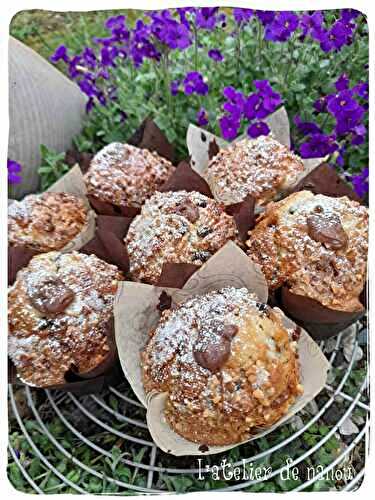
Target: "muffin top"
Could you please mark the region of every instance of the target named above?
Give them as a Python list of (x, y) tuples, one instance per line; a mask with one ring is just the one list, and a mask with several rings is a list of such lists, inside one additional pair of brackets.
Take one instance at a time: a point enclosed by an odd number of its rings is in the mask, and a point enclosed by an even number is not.
[(272, 199), (280, 192), (293, 185), (304, 169), (303, 161), (285, 146), (276, 141), (271, 135), (251, 139), (246, 138), (232, 144), (227, 148), (221, 149), (217, 155), (212, 158), (207, 167), (205, 177), (216, 198), (226, 203), (236, 203), (242, 201), (249, 194), (255, 198), (257, 205), (263, 205)]
[(243, 441), (262, 428), (269, 427), (285, 414), (297, 395), (301, 394), (302, 388), (299, 382), (299, 369), (296, 352), (297, 346), (295, 332), (284, 328), (280, 314), (266, 305), (258, 302), (256, 296), (244, 288), (227, 287), (201, 296), (197, 296), (174, 308), (164, 312), (156, 329), (151, 332), (149, 340), (142, 354), (143, 379), (146, 392), (156, 391), (168, 393), (165, 415), (172, 428), (179, 434), (191, 441), (208, 445), (225, 445)]
[(164, 263), (189, 263), (200, 265), (225, 244), (228, 240), (235, 239), (237, 234), (237, 228), (233, 217), (225, 213), (224, 206), (197, 192), (176, 191), (176, 192), (155, 193), (143, 206), (140, 214), (134, 219), (129, 228), (125, 241), (128, 251), (130, 262), (130, 272), (134, 280), (156, 284), (161, 274)]
[(292, 293), (314, 299), (330, 309), (349, 312), (355, 312), (363, 309), (359, 297), (363, 289), (366, 277), (368, 238), (368, 209), (357, 202), (346, 197), (334, 198), (322, 195), (315, 195), (308, 191), (302, 191), (293, 194), (281, 201), (269, 204), (256, 227), (249, 233), (250, 237), (247, 242), (249, 256), (261, 266), (270, 288), (275, 289), (283, 285), (287, 286)]
[(8, 241), (11, 246), (22, 246), (36, 251), (45, 252), (62, 249), (66, 245), (85, 229), (88, 221), (88, 210), (83, 200), (76, 195), (65, 193), (46, 192), (38, 195), (32, 194), (27, 196), (21, 201), (13, 201), (8, 208)]
[(174, 171), (173, 165), (167, 160), (159, 156), (156, 152), (152, 152), (129, 145), (115, 142), (108, 145), (95, 155), (85, 176), (88, 193), (102, 201), (117, 205), (138, 208), (157, 190), (158, 190)]
[(123, 279), (121, 274), (115, 266), (105, 263), (93, 255), (87, 255), (76, 252), (68, 253), (50, 252), (34, 257), (26, 267), (18, 272), (15, 284), (11, 287), (8, 298), (8, 323), (9, 327), (8, 344), (8, 353), (17, 369), (17, 373), (24, 382), (40, 387), (46, 387), (67, 382), (64, 377), (68, 370), (81, 374), (85, 374), (98, 366), (108, 357), (110, 348), (106, 339), (112, 314), (112, 306), (117, 287), (117, 280)]

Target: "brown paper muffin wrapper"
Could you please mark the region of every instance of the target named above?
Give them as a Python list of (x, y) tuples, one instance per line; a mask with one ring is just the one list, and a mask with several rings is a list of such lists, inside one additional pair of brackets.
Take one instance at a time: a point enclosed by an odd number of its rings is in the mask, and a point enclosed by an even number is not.
[[(170, 144), (166, 136), (151, 118), (146, 118), (140, 126), (127, 142), (136, 147), (156, 152), (161, 156), (173, 163), (175, 156), (173, 144)], [(100, 200), (93, 195), (88, 195), (89, 200), (96, 213), (102, 215), (130, 217), (132, 218), (140, 213), (140, 208), (124, 205), (118, 205)]]
[(316, 194), (321, 194), (333, 197), (341, 197), (346, 196), (355, 201), (361, 202), (361, 200), (350, 186), (338, 174), (334, 168), (327, 164), (324, 163), (314, 169), (297, 184), (292, 191), (293, 192), (304, 190), (308, 190)]
[(85, 373), (77, 373), (72, 370), (68, 370), (65, 375), (66, 383), (43, 387), (37, 387), (22, 380), (17, 374), (17, 370), (12, 361), (8, 358), (8, 382), (16, 385), (27, 386), (32, 388), (47, 389), (52, 390), (54, 389), (73, 393), (77, 395), (83, 395), (98, 392), (110, 385), (115, 384), (124, 378), (120, 369), (114, 333), (114, 321), (113, 317), (108, 321), (107, 330), (107, 336), (109, 348), (108, 356), (95, 368)]
[[(73, 194), (83, 199), (88, 210), (88, 220), (84, 229), (72, 240), (58, 251), (65, 253), (80, 249), (94, 237), (96, 226), (96, 215), (90, 208), (86, 195), (86, 189), (80, 169), (77, 164), (66, 174), (49, 188), (47, 192), (63, 192)], [(21, 246), (8, 246), (8, 285), (12, 285), (15, 280), (17, 272), (28, 264), (32, 257), (41, 253)]]
[[(229, 146), (229, 143), (209, 132), (194, 125), (190, 124), (187, 133), (187, 144), (190, 156), (190, 161), (192, 169), (206, 180), (206, 172), (209, 160), (216, 155), (220, 148), (225, 148)], [(284, 106), (276, 111), (264, 120), (268, 125), (273, 136), (280, 143), (290, 148), (290, 126), (288, 116)], [(317, 167), (327, 159), (326, 158), (316, 158), (303, 160), (304, 166), (304, 172), (300, 175), (295, 184), (301, 182), (303, 178), (309, 174)], [(228, 197), (221, 197), (218, 192), (215, 183), (209, 181), (209, 186), (216, 200), (230, 206), (235, 200)], [(232, 142), (237, 142), (247, 135), (242, 135)], [(258, 206), (254, 209), (258, 212)], [(279, 193), (280, 197), (284, 193)]]
[(315, 300), (290, 292), (287, 287), (282, 287), (279, 294), (275, 295), (279, 297), (280, 306), (286, 314), (295, 320), (297, 324), (307, 330), (315, 340), (324, 340), (335, 335), (360, 319), (365, 314), (365, 308), (361, 311), (352, 313), (330, 309)]
[[(266, 303), (268, 296), (266, 281), (258, 265), (254, 264), (239, 247), (230, 241), (189, 278), (182, 289), (153, 286), (129, 282), (121, 282), (115, 299), (114, 310), (116, 343), (122, 368), (125, 375), (141, 403), (147, 408), (147, 421), (150, 432), (157, 446), (164, 451), (177, 456), (186, 455), (203, 455), (219, 453), (235, 447), (242, 443), (225, 446), (206, 446), (188, 441), (175, 433), (165, 420), (164, 413), (166, 394), (153, 392), (146, 395), (143, 387), (140, 354), (148, 339), (149, 332), (156, 327), (160, 318), (160, 306), (169, 296), (172, 303), (177, 304), (193, 296), (205, 294), (213, 290), (218, 290), (226, 286), (245, 287), (257, 295), (259, 301)], [(304, 387), (304, 392), (290, 408), (287, 414), (273, 426), (251, 437), (247, 442), (262, 436), (274, 430), (301, 409), (318, 394), (325, 384), (329, 363), (318, 346), (303, 329), (299, 341), (299, 357), (301, 365), (301, 382)], [(295, 327), (294, 323), (285, 316), (285, 323), (288, 328)]]
[(81, 252), (89, 255), (94, 254), (99, 258), (111, 264), (115, 265), (126, 274), (129, 272), (129, 259), (126, 246), (123, 241), (133, 218), (120, 217), (114, 216), (98, 215), (96, 219), (96, 231), (93, 239), (80, 249)]

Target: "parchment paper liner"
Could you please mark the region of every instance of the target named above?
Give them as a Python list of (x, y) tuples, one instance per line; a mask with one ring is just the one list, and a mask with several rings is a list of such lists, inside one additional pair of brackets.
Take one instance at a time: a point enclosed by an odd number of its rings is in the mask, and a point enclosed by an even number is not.
[[(171, 296), (174, 303), (179, 303), (194, 295), (200, 295), (226, 286), (245, 287), (257, 294), (260, 301), (266, 303), (268, 293), (265, 279), (258, 265), (254, 264), (233, 242), (229, 242), (206, 263), (185, 283), (184, 289), (165, 288), (130, 282), (121, 282), (114, 304), (115, 330), (116, 340), (120, 360), (124, 373), (137, 397), (147, 409), (147, 421), (150, 432), (156, 444), (164, 451), (177, 456), (184, 455), (198, 455), (219, 453), (239, 445), (221, 446), (210, 446), (208, 450), (200, 451), (200, 444), (190, 442), (174, 432), (165, 421), (163, 412), (166, 395), (162, 393), (153, 393), (146, 395), (143, 388), (140, 360), (140, 352), (146, 344), (149, 332), (157, 325), (160, 316), (157, 309), (160, 296), (164, 292)], [(301, 364), (301, 377), (305, 392), (290, 409), (287, 415), (269, 429), (253, 436), (249, 441), (270, 432), (287, 420), (316, 396), (324, 386), (329, 363), (317, 345), (303, 329), (299, 342), (299, 353)], [(284, 318), (288, 327), (294, 324), (290, 319)]]
[[(128, 144), (144, 149), (157, 152), (161, 156), (173, 163), (175, 156), (174, 148), (165, 135), (151, 118), (147, 117), (133, 135), (127, 140)], [(92, 206), (98, 214), (103, 215), (131, 217), (135, 217), (140, 212), (140, 208), (138, 208), (126, 205), (118, 205), (100, 200), (93, 195), (88, 195), (88, 198)]]
[[(187, 133), (186, 141), (190, 156), (191, 168), (200, 175), (207, 181), (216, 200), (222, 202), (227, 205), (234, 203), (239, 200), (221, 196), (216, 188), (215, 184), (206, 179), (206, 171), (209, 160), (216, 154), (218, 148), (226, 148), (229, 143), (218, 137), (190, 123)], [(290, 148), (290, 126), (288, 116), (284, 106), (276, 111), (264, 120), (268, 125), (273, 136), (280, 143)], [(300, 175), (291, 189), (318, 166), (328, 158), (323, 158), (303, 159), (304, 167), (304, 172)], [(234, 143), (246, 136), (244, 134), (233, 141)], [(284, 193), (279, 193), (280, 196)]]
[[(96, 216), (93, 210), (92, 211), (86, 196), (86, 189), (81, 171), (77, 164), (46, 191), (56, 193), (63, 192), (73, 194), (80, 197), (84, 202), (88, 210), (88, 219), (84, 229), (79, 234), (59, 251), (65, 253), (80, 249), (94, 237), (96, 226)], [(33, 256), (43, 253), (20, 246), (8, 246), (8, 284), (13, 284), (18, 270), (27, 265)]]

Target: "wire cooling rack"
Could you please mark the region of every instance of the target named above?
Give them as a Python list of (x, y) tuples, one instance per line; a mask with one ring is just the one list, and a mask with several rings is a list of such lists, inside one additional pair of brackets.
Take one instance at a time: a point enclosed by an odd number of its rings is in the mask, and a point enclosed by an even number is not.
[[(178, 458), (165, 454), (155, 446), (148, 432), (143, 407), (132, 394), (128, 385), (124, 382), (117, 387), (110, 387), (103, 393), (80, 397), (57, 391), (44, 390), (43, 411), (28, 387), (18, 389), (24, 391), (24, 399), (28, 405), (29, 415), (37, 424), (38, 429), (60, 453), (89, 478), (105, 479), (106, 484), (116, 485), (116, 494), (157, 493), (171, 492), (171, 488), (161, 478), (179, 476), (201, 478), (211, 473), (213, 464), (222, 469), (224, 454), (200, 458), (200, 468), (198, 457)], [(308, 448), (297, 449), (291, 462), (272, 469), (266, 480), (271, 480), (287, 470), (308, 462), (320, 467), (317, 473), (301, 482), (289, 491), (309, 490), (313, 484), (330, 474), (348, 460), (357, 448), (364, 457), (367, 444), (366, 438), (369, 426), (369, 412), (367, 374), (362, 380), (357, 380), (353, 391), (353, 375), (358, 359), (358, 335), (364, 326), (358, 323), (349, 354), (344, 352), (347, 348), (343, 332), (335, 338), (320, 344), (331, 364), (331, 368), (328, 378), (329, 382), (312, 405), (316, 409), (309, 413), (304, 412), (299, 425), (285, 438), (265, 449), (257, 448), (257, 441), (239, 446), (236, 453), (237, 459), (231, 467), (243, 467), (250, 464), (269, 463), (274, 453), (298, 443), (297, 439), (327, 416), (335, 408), (334, 419), (323, 434)], [(113, 458), (111, 450), (106, 448), (103, 441), (93, 439), (93, 428), (102, 436), (113, 436), (122, 442), (122, 448), (135, 450), (142, 448), (147, 450), (137, 459), (137, 453), (121, 455), (120, 460), (132, 471), (141, 471), (145, 478), (144, 483), (139, 485), (110, 476), (82, 462), (66, 444), (49, 430), (46, 413), (52, 418), (57, 418), (63, 427), (73, 434), (77, 442), (90, 448), (98, 458), (103, 457)], [(16, 388), (10, 384), (9, 389), (10, 408), (15, 418), (16, 425), (28, 443), (30, 456), (39, 460), (55, 477), (61, 488), (69, 487), (77, 493), (87, 493), (86, 489), (72, 480), (59, 469), (56, 460), (45, 454), (36, 443), (35, 435), (28, 430), (16, 397)], [(359, 408), (364, 416), (356, 432), (346, 437), (344, 446), (331, 462), (322, 466), (316, 457), (330, 438), (338, 434), (340, 430)], [(26, 461), (22, 461), (18, 450), (9, 445), (10, 457), (17, 465), (23, 477), (35, 492), (41, 494), (46, 491), (31, 477)], [(348, 480), (338, 485), (335, 489), (350, 491), (357, 489), (361, 483), (364, 475), (364, 462), (352, 472)], [(228, 482), (217, 489), (229, 491), (238, 490), (251, 491), (251, 486), (264, 481), (264, 477)], [(340, 364), (339, 376), (333, 376), (336, 364)], [(205, 464), (210, 466), (209, 471), (205, 471)], [(202, 489), (206, 489), (203, 478)], [(121, 424), (115, 427), (114, 422)]]

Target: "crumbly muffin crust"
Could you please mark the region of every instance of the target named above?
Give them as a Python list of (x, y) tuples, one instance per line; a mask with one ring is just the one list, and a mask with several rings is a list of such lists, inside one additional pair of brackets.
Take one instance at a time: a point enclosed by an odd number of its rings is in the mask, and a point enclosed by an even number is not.
[(115, 142), (108, 145), (95, 155), (85, 176), (88, 193), (102, 201), (111, 203), (120, 206), (127, 206), (138, 208), (157, 190), (158, 190), (174, 171), (173, 165), (167, 160), (159, 156), (156, 152), (152, 152), (129, 145)]
[(134, 280), (156, 284), (161, 274), (164, 263), (190, 263), (198, 265), (202, 264), (228, 241), (237, 238), (237, 228), (233, 217), (225, 213), (224, 206), (197, 192), (176, 191), (178, 192), (155, 193), (143, 206), (140, 215), (136, 216), (129, 228), (125, 241), (129, 254), (131, 274)]
[(205, 174), (205, 178), (218, 199), (225, 202), (234, 203), (240, 202), (249, 194), (255, 198), (258, 205), (264, 205), (282, 191), (293, 185), (304, 168), (302, 160), (285, 146), (276, 141), (271, 135), (261, 136), (256, 139), (245, 138), (220, 151), (209, 163)]
[(27, 196), (21, 201), (13, 201), (8, 208), (8, 241), (11, 246), (20, 246), (42, 252), (46, 252), (54, 250), (60, 250), (84, 230), (88, 222), (88, 210), (83, 200), (74, 194), (46, 192), (38, 195), (32, 194)]
[(285, 284), (292, 293), (314, 299), (330, 309), (349, 312), (361, 311), (363, 307), (359, 299), (364, 286), (366, 276), (368, 241), (368, 209), (357, 202), (346, 197), (334, 198), (322, 195), (315, 195), (307, 190), (292, 194), (280, 202), (269, 204), (255, 228), (249, 233), (250, 237), (247, 242), (249, 256), (261, 266), (269, 286), (273, 290)]
[(29, 265), (18, 273), (16, 283), (11, 287), (8, 298), (8, 353), (14, 364), (21, 379), (29, 384), (42, 387), (65, 383), (64, 375), (70, 369), (79, 374), (84, 374), (99, 366), (109, 355), (109, 345), (107, 341), (108, 324), (112, 316), (112, 306), (117, 287), (117, 280), (123, 279), (122, 275), (115, 266), (106, 263), (93, 255), (87, 255), (76, 252), (68, 253), (50, 252), (33, 257)]
[(207, 445), (225, 445), (244, 441), (261, 429), (269, 427), (283, 416), (299, 394), (303, 391), (299, 381), (299, 369), (297, 349), (294, 332), (285, 328), (279, 314), (264, 304), (257, 302), (256, 296), (244, 288), (229, 287), (193, 298), (175, 308), (164, 312), (156, 329), (151, 332), (149, 340), (141, 355), (142, 361), (144, 386), (147, 393), (154, 391), (168, 393), (165, 416), (174, 431), (191, 441)]

